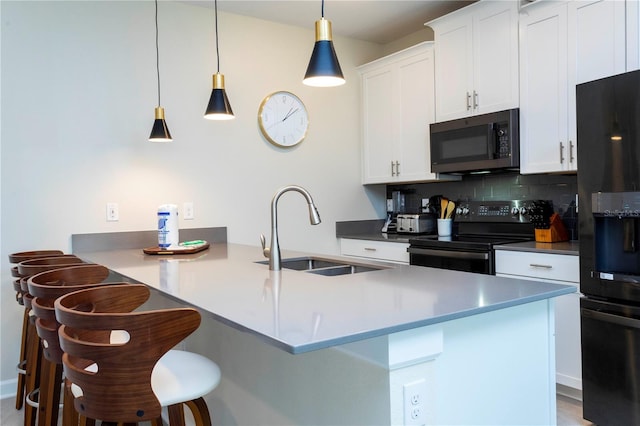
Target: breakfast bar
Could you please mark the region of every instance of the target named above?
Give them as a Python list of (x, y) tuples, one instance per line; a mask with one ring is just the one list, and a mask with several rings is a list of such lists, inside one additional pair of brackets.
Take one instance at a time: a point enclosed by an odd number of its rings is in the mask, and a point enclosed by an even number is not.
[[(195, 306), (203, 315), (202, 327), (184, 343), (185, 347), (210, 357), (221, 366), (223, 379), (208, 401), (216, 424), (490, 424), (555, 423), (555, 407), (553, 297), (574, 292), (576, 287), (412, 266), (371, 262), (366, 272), (333, 276), (298, 270), (269, 271), (259, 247), (219, 242), (199, 254), (160, 256), (143, 254), (142, 247), (93, 250), (81, 247), (76, 254), (88, 261), (103, 264), (127, 280), (146, 284), (159, 292), (155, 303)], [(407, 404), (410, 391), (420, 395), (419, 411)], [(310, 254), (283, 251), (283, 259), (307, 259)], [(353, 259), (322, 255), (314, 258), (354, 264)]]

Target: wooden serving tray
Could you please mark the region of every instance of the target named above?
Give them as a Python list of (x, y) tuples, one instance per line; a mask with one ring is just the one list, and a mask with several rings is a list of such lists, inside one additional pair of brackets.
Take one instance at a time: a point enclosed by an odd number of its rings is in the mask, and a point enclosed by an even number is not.
[(154, 247), (144, 248), (143, 251), (145, 254), (156, 255), (170, 255), (191, 254), (200, 252), (209, 248), (210, 244), (206, 242), (205, 244), (199, 245), (195, 247), (187, 247), (175, 249), (163, 249), (159, 247)]

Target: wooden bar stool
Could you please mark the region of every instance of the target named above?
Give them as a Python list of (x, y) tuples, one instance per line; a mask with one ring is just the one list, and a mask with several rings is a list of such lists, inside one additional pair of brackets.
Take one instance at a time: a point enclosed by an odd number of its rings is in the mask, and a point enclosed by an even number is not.
[[(67, 294), (57, 299), (55, 303), (56, 318), (61, 324), (59, 332), (65, 375), (74, 397), (76, 410), (88, 420), (88, 424), (96, 420), (129, 423), (151, 421), (161, 425), (161, 407), (168, 407), (169, 421), (172, 426), (184, 424), (183, 404), (190, 409), (198, 426), (207, 426), (211, 424), (209, 412), (203, 397), (214, 389), (220, 381), (220, 370), (216, 364), (203, 356), (189, 352), (171, 349), (200, 326), (200, 314), (192, 308), (183, 308), (133, 312), (149, 298), (150, 292), (147, 286), (135, 284), (96, 287)], [(112, 330), (121, 330), (126, 338), (114, 343), (111, 337)]]
[(21, 277), (19, 281), (23, 303), (25, 308), (25, 314), (28, 319), (26, 332), (25, 365), (25, 374), (24, 399), (26, 403), (24, 414), (24, 425), (31, 426), (36, 424), (39, 403), (36, 398), (39, 394), (41, 362), (43, 358), (40, 341), (35, 326), (35, 318), (32, 311), (32, 305), (33, 297), (29, 293), (27, 281), (32, 274), (58, 268), (62, 266), (85, 264), (85, 262), (73, 255), (58, 254), (54, 257), (41, 256), (30, 259), (25, 259), (18, 263), (15, 269), (17, 275)]
[[(62, 383), (62, 352), (60, 348), (58, 336), (58, 324), (55, 317), (54, 303), (55, 299), (65, 294), (82, 289), (98, 285), (104, 285), (109, 273), (108, 268), (95, 264), (76, 265), (44, 271), (29, 277), (27, 281), (29, 293), (33, 298), (31, 302), (33, 312), (36, 318), (35, 325), (42, 348), (42, 358), (40, 364), (40, 381), (38, 393), (38, 426), (57, 425)], [(63, 425), (70, 425), (78, 421), (73, 409), (72, 399), (63, 404)]]
[[(16, 298), (17, 303), (26, 307), (23, 311), (21, 339), (19, 357), (17, 368), (18, 375), (17, 380), (17, 386), (15, 403), (15, 407), (18, 411), (23, 408), (26, 395), (27, 383), (37, 381), (36, 373), (37, 369), (28, 369), (27, 363), (30, 354), (29, 347), (38, 350), (37, 338), (33, 325), (30, 320), (30, 306), (25, 306), (24, 297), (24, 293), (21, 287), (20, 279), (23, 275), (18, 272), (18, 264), (24, 261), (41, 258), (54, 257), (63, 255), (62, 250), (33, 250), (29, 251), (16, 252), (8, 255), (9, 261), (12, 264), (11, 271)], [(34, 424), (36, 415), (34, 407), (27, 407), (25, 410), (25, 420), (30, 419), (24, 424)], [(35, 359), (39, 358), (37, 352), (33, 357)]]

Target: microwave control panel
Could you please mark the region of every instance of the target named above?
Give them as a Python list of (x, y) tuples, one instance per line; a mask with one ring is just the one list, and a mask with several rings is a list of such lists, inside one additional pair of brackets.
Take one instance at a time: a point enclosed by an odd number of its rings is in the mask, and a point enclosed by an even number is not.
[(495, 131), (497, 144), (496, 154), (498, 158), (503, 158), (511, 156), (511, 149), (510, 147), (508, 123), (504, 122), (502, 123), (497, 123)]

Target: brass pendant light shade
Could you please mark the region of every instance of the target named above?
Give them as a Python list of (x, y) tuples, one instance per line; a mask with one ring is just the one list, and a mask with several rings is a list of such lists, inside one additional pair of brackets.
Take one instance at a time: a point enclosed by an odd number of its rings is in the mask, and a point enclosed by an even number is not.
[(165, 121), (164, 114), (164, 108), (160, 107), (155, 107), (155, 118), (151, 133), (148, 141), (157, 142), (171, 142), (172, 138)]
[(157, 87), (158, 95), (158, 105), (155, 109), (155, 118), (151, 133), (149, 137), (149, 141), (154, 142), (171, 142), (172, 138), (166, 123), (164, 113), (164, 108), (161, 107), (160, 85), (159, 56), (158, 29), (158, 0), (155, 0), (155, 8), (156, 52)]
[(227, 120), (235, 118), (224, 87), (224, 75), (219, 73), (213, 74), (213, 88), (204, 117), (211, 120)]
[(306, 85), (320, 87), (329, 87), (343, 85), (345, 81), (333, 44), (331, 26), (331, 22), (324, 18), (324, 0), (322, 0), (322, 18), (315, 22), (315, 32), (316, 40), (309, 64), (303, 82)]
[(229, 120), (235, 118), (225, 90), (224, 79), (224, 75), (220, 73), (220, 59), (218, 41), (218, 29), (217, 6), (217, 0), (214, 1), (215, 19), (216, 53), (217, 61), (217, 72), (213, 76), (213, 87), (209, 101), (204, 116), (206, 119), (213, 120)]

